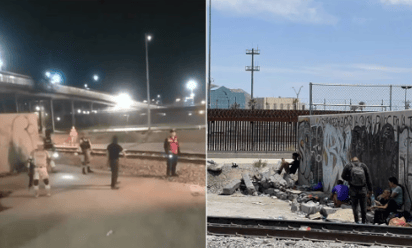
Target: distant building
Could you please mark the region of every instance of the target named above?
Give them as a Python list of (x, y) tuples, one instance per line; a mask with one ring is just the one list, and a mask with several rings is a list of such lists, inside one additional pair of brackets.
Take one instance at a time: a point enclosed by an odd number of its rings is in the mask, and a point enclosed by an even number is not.
[(237, 105), (239, 109), (247, 109), (249, 108), (248, 103), (251, 97), (247, 92), (241, 89), (230, 89), (223, 86), (220, 87), (216, 89), (212, 89), (210, 95), (211, 100), (210, 104), (210, 108), (215, 109), (227, 109), (232, 108), (236, 105)]
[(308, 107), (303, 103), (302, 103), (298, 100), (295, 98), (284, 98), (278, 97), (280, 98), (270, 97), (264, 97), (262, 98), (256, 98), (256, 109), (277, 110), (295, 110), (295, 109), (300, 110), (304, 110)]

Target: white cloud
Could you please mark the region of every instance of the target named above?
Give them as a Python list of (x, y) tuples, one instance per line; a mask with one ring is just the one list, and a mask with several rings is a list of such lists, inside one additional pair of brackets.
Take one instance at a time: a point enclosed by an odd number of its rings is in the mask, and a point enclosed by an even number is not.
[(412, 7), (412, 0), (380, 0), (381, 3), (393, 5), (411, 5)]
[(328, 24), (333, 25), (337, 23), (337, 18), (325, 12), (321, 4), (311, 0), (213, 0), (212, 7), (217, 10), (231, 14), (243, 16), (250, 16), (267, 19), (272, 19), (279, 18), (294, 22), (312, 23), (319, 24)]

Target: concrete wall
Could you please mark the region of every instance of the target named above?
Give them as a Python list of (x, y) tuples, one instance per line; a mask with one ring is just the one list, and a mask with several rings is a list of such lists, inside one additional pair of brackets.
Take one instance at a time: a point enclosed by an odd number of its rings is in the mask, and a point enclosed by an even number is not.
[(299, 117), (298, 149), (302, 155), (301, 165), (299, 171), (299, 181), (302, 185), (323, 180), (324, 191), (330, 191), (340, 177), (344, 166), (349, 162), (350, 158), (356, 156), (367, 165), (371, 173), (374, 190), (388, 188), (388, 177), (393, 176), (398, 178), (399, 182), (407, 188), (405, 195), (406, 209), (410, 210), (410, 199), (409, 195), (412, 191), (412, 111), (407, 111), (366, 113)]
[(38, 129), (38, 117), (34, 114), (0, 114), (0, 173), (11, 172), (15, 170), (19, 171), (23, 169), (30, 153), (37, 145), (39, 140)]

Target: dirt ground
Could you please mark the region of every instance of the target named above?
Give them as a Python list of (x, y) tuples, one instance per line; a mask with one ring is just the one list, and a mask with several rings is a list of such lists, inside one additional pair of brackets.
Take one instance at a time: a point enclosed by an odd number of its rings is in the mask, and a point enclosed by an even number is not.
[[(162, 161), (147, 159), (128, 158), (122, 157), (119, 162), (119, 174), (124, 175), (128, 175), (140, 177), (144, 177), (166, 179), (166, 159)], [(178, 162), (177, 167), (177, 172), (180, 177), (174, 177), (169, 180), (181, 183), (198, 185), (204, 187), (206, 174), (205, 169), (205, 165), (196, 164), (187, 162)], [(60, 156), (56, 162), (59, 163), (81, 167), (81, 155), (75, 155), (68, 153), (59, 153)], [(109, 166), (107, 163), (107, 156), (92, 156), (90, 165), (92, 169), (109, 170)]]

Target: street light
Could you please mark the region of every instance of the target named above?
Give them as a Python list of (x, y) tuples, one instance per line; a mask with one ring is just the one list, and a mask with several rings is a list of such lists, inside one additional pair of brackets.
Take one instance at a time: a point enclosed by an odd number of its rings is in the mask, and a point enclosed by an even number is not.
[(53, 84), (60, 83), (62, 79), (60, 75), (58, 74), (54, 74), (51, 79), (51, 83)]
[(47, 78), (50, 78), (51, 75), (50, 72), (46, 72), (45, 74)]
[(116, 104), (117, 102), (116, 108), (125, 109), (126, 109), (130, 108), (133, 103), (133, 101), (129, 95), (125, 93), (120, 93), (116, 98)]
[(412, 86), (401, 86), (401, 88), (405, 89), (405, 109), (408, 109), (409, 107), (407, 104), (407, 100), (406, 102), (407, 96), (407, 90), (411, 88), (412, 88)]
[(193, 90), (197, 87), (197, 83), (194, 81), (192, 80), (188, 82), (187, 87), (190, 91), (191, 89), (191, 95), (190, 95), (193, 99), (194, 95)]
[(94, 75), (93, 78), (95, 81), (98, 81), (99, 77), (96, 75)]
[(150, 120), (151, 122), (150, 107), (150, 96), (149, 79), (149, 69), (148, 52), (148, 41), (150, 41), (152, 37), (150, 35), (146, 34), (145, 35), (145, 41), (146, 59), (146, 65), (147, 83), (147, 102), (148, 122), (148, 129), (150, 132), (151, 124)]

